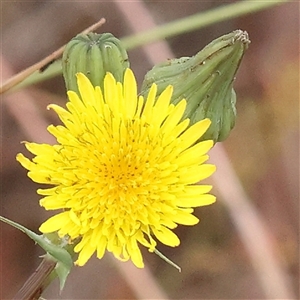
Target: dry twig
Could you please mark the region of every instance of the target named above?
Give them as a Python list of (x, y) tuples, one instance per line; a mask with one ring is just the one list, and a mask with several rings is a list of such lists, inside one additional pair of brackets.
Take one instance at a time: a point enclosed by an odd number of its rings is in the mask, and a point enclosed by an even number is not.
[[(64, 50), (66, 45), (64, 45), (57, 50), (55, 51), (51, 54), (37, 63), (20, 72), (6, 81), (0, 88), (0, 94), (2, 94), (6, 92), (13, 87), (20, 83), (24, 80), (30, 75), (34, 73), (35, 71), (42, 70), (50, 64), (61, 56)], [(95, 30), (100, 27), (105, 23), (105, 19), (101, 18), (98, 22), (92, 25), (83, 31), (81, 32), (84, 33), (88, 33)]]

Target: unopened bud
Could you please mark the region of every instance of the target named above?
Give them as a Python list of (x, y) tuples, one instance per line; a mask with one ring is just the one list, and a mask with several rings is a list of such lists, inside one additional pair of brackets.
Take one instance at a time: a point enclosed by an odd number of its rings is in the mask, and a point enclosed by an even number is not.
[(236, 95), (233, 89), (233, 84), (235, 76), (245, 51), (250, 43), (247, 32), (238, 30), (220, 37), (214, 40), (194, 56), (168, 60), (167, 62), (155, 66), (146, 74), (142, 88), (142, 95), (146, 97), (152, 84), (156, 83), (158, 87), (158, 95), (169, 85), (173, 85), (174, 89), (173, 95), (171, 101), (175, 104), (184, 98), (187, 100), (187, 107), (185, 113), (184, 118), (191, 118), (190, 126), (203, 118), (208, 118), (213, 122), (206, 133), (201, 139), (205, 140), (211, 139), (217, 142), (226, 139), (235, 124), (236, 114)]
[(72, 90), (78, 93), (77, 84), (76, 73), (81, 72), (86, 75), (94, 86), (99, 86), (103, 89), (103, 83), (106, 72), (112, 73), (116, 80), (122, 82), (123, 80), (125, 70), (129, 67), (128, 55), (118, 39), (109, 33), (98, 34), (94, 33), (90, 33), (86, 34), (80, 34), (73, 38), (67, 45), (64, 51), (62, 61), (63, 74), (67, 90)]

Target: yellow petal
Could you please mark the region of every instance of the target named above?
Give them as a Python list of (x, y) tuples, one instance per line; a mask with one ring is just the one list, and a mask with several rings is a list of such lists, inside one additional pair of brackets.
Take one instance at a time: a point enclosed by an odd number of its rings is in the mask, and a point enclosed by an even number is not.
[(146, 122), (150, 123), (152, 118), (153, 108), (157, 91), (157, 85), (155, 84), (154, 83), (151, 87), (146, 100), (145, 103), (145, 105), (142, 114), (145, 118)]
[(95, 95), (94, 88), (89, 79), (82, 73), (78, 73), (76, 74), (77, 80), (78, 90), (79, 90), (82, 101), (83, 104), (87, 107), (91, 102), (94, 103), (95, 101)]
[(130, 69), (126, 69), (124, 77), (123, 91), (124, 95), (124, 102), (126, 110), (126, 115), (128, 118), (132, 118), (136, 112), (138, 100), (137, 95), (137, 84), (133, 73)]
[(34, 169), (35, 168), (35, 164), (32, 162), (22, 154), (20, 153), (18, 153), (16, 157), (17, 160), (25, 169), (30, 170)]
[(44, 233), (48, 233), (56, 231), (63, 227), (65, 224), (69, 222), (69, 214), (67, 211), (56, 215), (50, 218), (42, 224), (39, 228), (40, 231)]
[(204, 164), (199, 166), (193, 167), (187, 169), (186, 172), (182, 172), (181, 175), (179, 182), (182, 184), (193, 184), (197, 183), (202, 180), (209, 177), (210, 176), (214, 173), (216, 169), (215, 165), (208, 164)]
[(180, 136), (182, 141), (181, 146), (184, 150), (185, 149), (189, 147), (195, 143), (207, 130), (211, 123), (212, 122), (208, 119), (204, 119), (196, 123), (190, 127)]
[(98, 242), (96, 246), (97, 246), (97, 258), (100, 259), (104, 256), (107, 244), (107, 240), (106, 237), (102, 236), (101, 237)]
[(65, 208), (66, 201), (64, 201), (58, 198), (57, 195), (51, 195), (53, 196), (48, 196), (41, 199), (39, 204), (47, 210), (54, 210), (58, 209)]
[(155, 118), (153, 120), (151, 124), (152, 125), (160, 126), (161, 124), (166, 118), (168, 114), (168, 111), (171, 97), (173, 92), (173, 88), (172, 86), (168, 86), (160, 95), (157, 100), (153, 108), (153, 113), (155, 114)]
[(79, 253), (79, 255), (77, 261), (75, 263), (76, 265), (81, 266), (85, 265), (86, 263), (91, 257), (94, 253), (96, 249), (96, 248), (89, 243), (86, 243), (86, 244), (83, 248)]
[(213, 141), (209, 140), (207, 140), (199, 143), (189, 148), (182, 152), (178, 158), (174, 163), (178, 164), (180, 166), (184, 165), (187, 166), (195, 164), (199, 164), (204, 162), (208, 156), (207, 156), (203, 159), (204, 154), (205, 154), (211, 149), (213, 145)]
[(169, 134), (174, 127), (178, 124), (182, 117), (186, 107), (186, 100), (183, 100), (178, 103), (162, 125), (161, 130), (162, 133)]
[(173, 247), (178, 246), (180, 243), (180, 241), (176, 234), (174, 233), (170, 230), (165, 227), (161, 226), (159, 230), (155, 228), (152, 229), (154, 234), (160, 242), (161, 242), (166, 245)]
[(177, 200), (176, 198), (175, 204), (179, 207), (196, 207), (209, 205), (215, 202), (216, 201), (216, 197), (214, 195), (208, 194), (200, 194), (202, 193), (192, 195), (188, 193), (184, 194), (186, 195), (178, 195)]
[(137, 242), (136, 236), (132, 236), (127, 242), (127, 249), (129, 256), (134, 264), (139, 268), (143, 268), (144, 266), (142, 255)]
[(186, 225), (194, 225), (198, 223), (199, 221), (199, 219), (193, 215), (185, 211), (179, 210), (177, 210), (175, 215), (172, 217), (173, 221), (179, 224)]

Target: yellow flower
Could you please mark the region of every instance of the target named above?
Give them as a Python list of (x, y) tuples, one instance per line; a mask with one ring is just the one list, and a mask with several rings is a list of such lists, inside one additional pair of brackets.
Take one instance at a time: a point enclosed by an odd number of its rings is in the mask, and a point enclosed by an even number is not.
[(47, 233), (57, 231), (60, 236), (68, 235), (71, 239), (81, 238), (74, 250), (79, 253), (76, 265), (83, 266), (96, 251), (98, 259), (102, 258), (106, 250), (113, 253), (116, 258), (125, 261), (131, 259), (137, 267), (144, 267), (143, 260), (139, 246), (143, 245), (153, 252), (156, 248), (156, 239), (166, 245), (173, 247), (180, 244), (179, 238), (172, 231), (178, 224), (193, 225), (200, 221), (193, 214), (193, 207), (203, 206), (215, 202), (215, 197), (207, 193), (211, 190), (211, 185), (196, 185), (199, 181), (210, 176), (215, 170), (215, 165), (203, 164), (208, 158), (207, 152), (213, 145), (212, 141), (196, 142), (205, 132), (211, 123), (209, 119), (202, 120), (188, 128), (189, 119), (181, 121), (187, 103), (184, 99), (175, 106), (171, 104), (172, 86), (168, 86), (156, 101), (157, 88), (154, 83), (145, 102), (142, 96), (137, 97), (137, 87), (135, 77), (131, 70), (127, 68), (124, 78), (124, 83), (117, 82), (109, 72), (105, 77), (103, 93), (99, 87), (94, 88), (88, 79), (80, 72), (77, 77), (80, 96), (70, 90), (68, 93), (67, 111), (58, 105), (49, 105), (58, 115), (65, 126), (49, 126), (48, 130), (58, 141), (57, 145), (26, 143), (26, 148), (36, 156), (30, 161), (21, 154), (17, 154), (17, 160), (29, 171), (28, 176), (35, 182), (55, 186), (50, 188), (38, 189), (37, 193), (45, 197), (40, 200), (40, 205), (47, 210), (63, 209), (41, 225), (40, 232)]

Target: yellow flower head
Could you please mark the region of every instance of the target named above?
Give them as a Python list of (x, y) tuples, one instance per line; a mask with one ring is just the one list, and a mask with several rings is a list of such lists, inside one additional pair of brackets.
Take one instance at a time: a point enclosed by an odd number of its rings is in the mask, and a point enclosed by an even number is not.
[(69, 100), (66, 110), (56, 105), (48, 106), (56, 112), (64, 125), (48, 127), (48, 131), (57, 138), (58, 145), (26, 143), (27, 149), (36, 156), (30, 161), (21, 154), (17, 154), (17, 160), (29, 171), (28, 176), (35, 182), (55, 186), (51, 188), (38, 189), (38, 194), (43, 195), (40, 204), (47, 210), (62, 210), (41, 225), (40, 232), (47, 233), (57, 231), (60, 236), (68, 235), (72, 239), (81, 238), (74, 250), (79, 253), (76, 263), (82, 267), (96, 251), (98, 259), (102, 258), (106, 250), (113, 253), (116, 258), (126, 261), (131, 259), (137, 267), (143, 267), (143, 261), (139, 246), (143, 245), (153, 252), (156, 247), (156, 239), (166, 245), (173, 247), (180, 244), (179, 238), (172, 231), (178, 224), (193, 225), (199, 221), (193, 214), (193, 207), (211, 204), (215, 201), (215, 197), (207, 193), (212, 189), (210, 185), (195, 185), (201, 180), (210, 176), (215, 170), (215, 165), (203, 164), (208, 158), (207, 152), (213, 145), (212, 141), (197, 142), (209, 127), (211, 120), (205, 119), (188, 128), (189, 119), (181, 121), (187, 102), (183, 100), (175, 106), (169, 102), (172, 95), (172, 86), (167, 87), (156, 100), (157, 87), (154, 83), (145, 102), (142, 96), (137, 97), (137, 86), (135, 78), (131, 70), (127, 68), (122, 85), (109, 72), (104, 78), (104, 92), (98, 86), (94, 88), (88, 79), (80, 72), (77, 77), (80, 96), (70, 90), (68, 93)]

